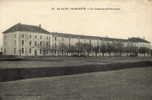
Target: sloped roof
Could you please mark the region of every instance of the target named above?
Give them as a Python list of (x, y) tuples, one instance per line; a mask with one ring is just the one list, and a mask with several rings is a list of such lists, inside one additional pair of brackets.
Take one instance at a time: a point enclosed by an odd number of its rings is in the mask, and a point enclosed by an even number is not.
[(33, 25), (28, 25), (19, 23), (9, 28), (5, 31), (2, 33), (9, 33), (19, 31), (24, 31), (31, 32), (40, 33), (51, 34), (57, 36), (61, 36), (61, 37), (63, 36), (72, 38), (91, 39), (97, 39), (109, 41), (121, 41), (125, 42), (129, 41), (134, 42), (141, 42), (150, 43), (149, 41), (139, 38), (134, 37), (132, 38), (126, 39), (122, 39), (112, 38), (106, 37), (92, 36), (82, 35), (74, 34), (64, 33), (52, 32), (48, 32), (48, 31), (44, 29), (39, 26)]
[(49, 33), (57, 36), (61, 36), (62, 37), (63, 36), (73, 38), (79, 38), (83, 39), (81, 38), (86, 39), (97, 39), (101, 40), (114, 41), (122, 41), (126, 42), (129, 40), (125, 39), (112, 38), (106, 37), (95, 36), (81, 35), (75, 34), (65, 33), (51, 32)]
[(141, 42), (150, 43), (150, 42), (144, 39), (139, 38), (135, 37), (127, 39), (132, 42)]
[(56, 36), (59, 36), (64, 37), (62, 36), (73, 38), (77, 38), (90, 39), (101, 39), (101, 37), (95, 36), (82, 35), (76, 34), (64, 33), (54, 32), (50, 32), (50, 34), (52, 34)]
[(40, 28), (42, 27), (32, 25), (28, 25), (19, 23), (11, 27), (2, 33), (9, 33), (19, 31), (26, 31), (40, 33), (52, 34), (58, 36), (63, 36), (72, 38), (76, 38), (91, 39), (99, 39), (111, 41), (114, 40), (116, 40), (119, 41), (117, 40), (126, 41), (125, 39), (118, 39), (110, 38), (95, 36), (82, 35), (74, 34), (65, 33), (53, 32), (49, 32), (44, 29)]
[(41, 33), (45, 33), (49, 34), (49, 32), (43, 29), (39, 26), (29, 25), (27, 25), (19, 23), (11, 27), (2, 33), (7, 33), (19, 31), (23, 31), (34, 32)]

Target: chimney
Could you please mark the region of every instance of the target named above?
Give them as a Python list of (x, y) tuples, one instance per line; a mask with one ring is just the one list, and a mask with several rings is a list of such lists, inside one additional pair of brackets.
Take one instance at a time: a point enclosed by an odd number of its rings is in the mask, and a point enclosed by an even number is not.
[(41, 24), (39, 24), (39, 28), (41, 28)]

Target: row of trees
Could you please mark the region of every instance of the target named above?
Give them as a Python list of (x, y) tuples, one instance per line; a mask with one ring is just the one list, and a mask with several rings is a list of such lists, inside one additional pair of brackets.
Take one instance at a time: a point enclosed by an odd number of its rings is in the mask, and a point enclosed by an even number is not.
[(51, 52), (52, 54), (59, 55), (59, 54), (63, 56), (63, 55), (67, 55), (68, 57), (68, 55), (79, 56), (89, 56), (93, 55), (96, 56), (100, 55), (105, 56), (105, 54), (108, 54), (110, 56), (117, 56), (115, 55), (120, 56), (122, 56), (122, 54), (126, 54), (126, 56), (138, 56), (139, 54), (142, 55), (150, 54), (150, 49), (146, 47), (136, 47), (132, 45), (124, 46), (125, 45), (121, 42), (106, 43), (106, 44), (104, 43), (100, 45), (94, 46), (93, 46), (89, 43), (83, 43), (79, 42), (74, 45), (67, 45), (63, 43), (60, 43), (57, 47), (56, 45), (52, 48), (44, 47), (42, 48), (44, 52), (42, 53), (46, 54), (46, 52)]

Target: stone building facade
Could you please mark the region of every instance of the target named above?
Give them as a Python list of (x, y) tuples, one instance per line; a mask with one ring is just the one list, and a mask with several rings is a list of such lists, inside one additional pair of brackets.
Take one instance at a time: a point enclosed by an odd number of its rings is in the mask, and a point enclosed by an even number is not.
[[(27, 25), (19, 23), (15, 25), (3, 32), (3, 40), (4, 38), (3, 47), (3, 53), (6, 55), (26, 56), (65, 56), (78, 55), (80, 56), (81, 54), (91, 56), (99, 55), (103, 54), (104, 50), (102, 49), (104, 44), (106, 46), (110, 44), (114, 46), (115, 43), (117, 47), (120, 43), (122, 44), (124, 48), (131, 47), (141, 48), (142, 47), (149, 48), (150, 50), (150, 42), (147, 41), (143, 39), (137, 38), (123, 39), (105, 38), (107, 37), (90, 36), (80, 35), (63, 33), (49, 32), (41, 27), (41, 25), (37, 26), (31, 25)], [(106, 53), (106, 48), (105, 51)]]

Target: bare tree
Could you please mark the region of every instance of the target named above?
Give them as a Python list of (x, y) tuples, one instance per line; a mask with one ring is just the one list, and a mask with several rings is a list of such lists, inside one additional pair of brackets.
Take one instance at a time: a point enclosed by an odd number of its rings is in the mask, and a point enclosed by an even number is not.
[(145, 54), (149, 54), (150, 53), (150, 49), (146, 47), (140, 47), (139, 49), (139, 53), (143, 54), (145, 57)]
[(102, 45), (101, 43), (100, 50), (102, 54), (103, 57), (105, 53), (106, 53), (107, 49), (107, 47), (105, 43), (103, 43)]
[(65, 54), (67, 54), (68, 50), (69, 49), (67, 45), (63, 43), (59, 43), (59, 47), (58, 48), (61, 52), (62, 56)]
[(111, 55), (111, 53), (114, 52), (114, 47), (113, 43), (107, 43), (107, 51), (109, 55), (110, 57)]

